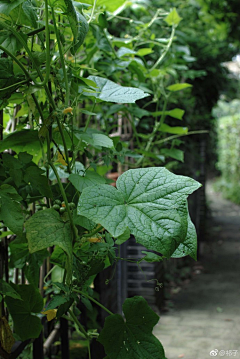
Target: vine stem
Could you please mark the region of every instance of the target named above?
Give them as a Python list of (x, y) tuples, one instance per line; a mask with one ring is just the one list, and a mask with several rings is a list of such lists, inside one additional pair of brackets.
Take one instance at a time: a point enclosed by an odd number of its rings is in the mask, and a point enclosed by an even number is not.
[(91, 23), (92, 20), (94, 15), (96, 5), (96, 1), (98, 0), (94, 0), (94, 1), (91, 13), (90, 17), (88, 21), (88, 23)]
[[(157, 121), (156, 119), (155, 123), (154, 128), (150, 137), (147, 144), (146, 145), (144, 151), (147, 152), (149, 151), (151, 147), (154, 140), (154, 138), (159, 129), (164, 122), (166, 115), (165, 113), (166, 111), (169, 95), (165, 97), (165, 99), (162, 114), (160, 120), (161, 121)], [(139, 166), (143, 160), (144, 159), (144, 155), (137, 161), (136, 166)]]
[(28, 46), (27, 44), (20, 34), (12, 27), (8, 25), (3, 22), (1, 22), (1, 26), (6, 29), (12, 32), (22, 45), (25, 49), (29, 56), (38, 74), (38, 75), (42, 81), (38, 82), (28, 74), (28, 75), (37, 87), (41, 87), (46, 85), (47, 84), (50, 73), (50, 48), (49, 37), (48, 16), (48, 0), (45, 0), (45, 20), (46, 40), (46, 72), (45, 79), (43, 79), (43, 77), (39, 68), (36, 63), (31, 51)]
[(65, 102), (65, 106), (68, 107), (69, 101), (69, 87), (68, 78), (66, 70), (65, 63), (63, 55), (62, 47), (59, 34), (58, 28), (57, 28), (55, 16), (53, 7), (51, 7), (52, 13), (52, 17), (54, 28), (56, 35), (59, 52), (60, 60), (63, 72), (65, 84), (66, 95)]
[(162, 54), (156, 62), (149, 70), (149, 72), (150, 72), (156, 68), (161, 62), (164, 58), (169, 50), (172, 44), (174, 37), (175, 33), (175, 29), (176, 27), (177, 26), (173, 25), (171, 35), (169, 39), (169, 41), (165, 49)]
[(86, 339), (89, 339), (88, 333), (86, 331), (75, 315), (71, 309), (68, 309), (68, 312), (72, 318), (74, 322), (78, 327), (83, 334)]
[[(89, 115), (86, 122), (84, 129), (84, 134), (86, 132), (89, 125), (90, 121), (92, 117), (92, 115)], [(96, 105), (96, 102), (94, 102), (93, 107), (92, 106), (91, 112), (95, 112), (94, 111)]]
[(207, 130), (199, 130), (195, 131), (191, 131), (185, 134), (177, 135), (173, 135), (161, 140), (154, 142), (155, 146), (157, 144), (165, 143), (163, 142), (168, 142), (170, 140), (175, 139), (181, 137), (197, 134), (201, 134), (208, 133), (210, 132)]
[(56, 168), (52, 162), (51, 158), (50, 157), (50, 143), (49, 134), (47, 134), (47, 140), (48, 148), (47, 152), (48, 158), (48, 162), (54, 173), (56, 177), (63, 199), (64, 200), (68, 215), (73, 235), (73, 241), (75, 241), (77, 237), (77, 230), (73, 222), (73, 220), (69, 206), (66, 194), (60, 178), (59, 176)]
[(102, 229), (105, 227), (101, 226), (97, 228), (90, 233), (84, 234), (83, 237), (90, 237), (95, 234), (102, 230)]
[(111, 315), (115, 314), (113, 313), (108, 309), (96, 300), (82, 291), (75, 289), (73, 289), (73, 291), (84, 296), (85, 297), (96, 304), (100, 307), (105, 311)]

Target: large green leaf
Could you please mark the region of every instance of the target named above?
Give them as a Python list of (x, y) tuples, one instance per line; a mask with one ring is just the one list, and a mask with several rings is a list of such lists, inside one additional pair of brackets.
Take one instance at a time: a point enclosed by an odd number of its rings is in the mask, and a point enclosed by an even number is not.
[(23, 224), (24, 220), (23, 213), (20, 202), (22, 199), (22, 197), (18, 195), (18, 194), (14, 187), (13, 187), (9, 185), (5, 184), (0, 187), (0, 219), (4, 221), (5, 224), (13, 233), (21, 235), (23, 230)]
[(124, 87), (113, 82), (105, 78), (100, 77), (96, 76), (89, 76), (88, 79), (94, 81), (98, 87), (96, 90), (96, 93), (83, 93), (86, 95), (91, 96), (103, 101), (118, 103), (135, 103), (135, 101), (149, 96), (150, 95), (141, 90), (137, 88), (129, 87)]
[(58, 212), (53, 209), (47, 209), (38, 212), (33, 215), (25, 224), (26, 231), (26, 235), (29, 245), (29, 250), (31, 254), (38, 251), (52, 246), (57, 245), (63, 249), (67, 254), (71, 258), (72, 248), (71, 232), (69, 222), (64, 222), (61, 218)]
[(38, 313), (42, 310), (43, 306), (43, 300), (40, 294), (38, 289), (36, 289), (31, 285), (19, 285), (11, 284), (14, 290), (20, 295), (21, 299), (17, 299), (9, 297), (5, 298), (6, 303), (14, 323), (14, 329), (16, 333), (23, 341), (32, 338), (37, 338), (42, 330), (41, 320), (33, 313)]
[(192, 179), (184, 176), (178, 176), (161, 167), (157, 168), (150, 168), (130, 170), (126, 172), (117, 179), (116, 188), (108, 185), (99, 185), (86, 188), (83, 191), (78, 204), (78, 214), (82, 215), (103, 226), (116, 238), (123, 234), (127, 227), (135, 237), (137, 241), (149, 249), (152, 249), (161, 253), (168, 257), (172, 255), (180, 243), (186, 239), (188, 223), (187, 196), (200, 187), (199, 183)]
[(98, 340), (104, 347), (108, 359), (136, 359), (140, 358), (149, 359), (166, 359), (163, 347), (159, 340), (152, 334), (153, 327), (157, 324), (159, 317), (148, 305), (146, 301), (143, 297), (135, 297), (126, 299), (123, 305), (123, 310), (126, 322), (121, 315), (117, 314), (108, 316), (105, 321), (104, 327), (98, 338)]

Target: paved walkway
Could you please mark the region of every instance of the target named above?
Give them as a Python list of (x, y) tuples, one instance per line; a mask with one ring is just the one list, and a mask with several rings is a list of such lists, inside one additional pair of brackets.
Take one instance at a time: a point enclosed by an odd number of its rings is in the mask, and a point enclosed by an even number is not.
[(208, 240), (201, 245), (202, 256), (200, 262), (204, 269), (200, 274), (194, 276), (190, 283), (186, 286), (173, 298), (174, 304), (174, 309), (167, 313), (162, 315), (154, 333), (163, 344), (167, 359), (174, 359), (180, 358), (189, 359), (208, 359), (212, 357), (221, 358), (233, 357), (240, 358), (240, 207), (222, 199), (220, 195), (215, 193), (209, 184), (207, 190), (207, 196), (212, 215), (208, 225)]

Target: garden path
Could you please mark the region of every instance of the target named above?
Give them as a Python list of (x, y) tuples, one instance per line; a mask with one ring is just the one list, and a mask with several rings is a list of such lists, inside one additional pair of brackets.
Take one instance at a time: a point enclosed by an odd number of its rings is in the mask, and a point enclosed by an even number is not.
[(200, 250), (201, 256), (199, 264), (203, 267), (202, 271), (196, 271), (190, 283), (174, 296), (174, 309), (167, 313), (163, 313), (159, 322), (155, 329), (154, 333), (162, 343), (165, 349), (166, 358), (171, 359), (208, 359), (212, 357), (221, 358), (233, 357), (240, 358), (240, 207), (222, 198), (220, 194), (214, 192), (211, 184), (207, 184), (207, 198), (211, 213), (207, 226), (208, 230), (206, 241), (201, 244)]

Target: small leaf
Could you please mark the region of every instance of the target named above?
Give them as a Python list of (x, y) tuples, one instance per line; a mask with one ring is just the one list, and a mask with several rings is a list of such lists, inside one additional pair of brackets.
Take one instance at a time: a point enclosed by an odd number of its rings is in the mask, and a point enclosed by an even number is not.
[(115, 242), (116, 244), (120, 245), (127, 241), (130, 237), (131, 232), (130, 231), (128, 227), (127, 227), (123, 234), (119, 236)]
[(173, 9), (165, 19), (166, 23), (171, 26), (175, 25), (175, 26), (179, 24), (179, 23), (182, 19), (178, 14), (177, 10), (175, 9), (177, 8), (173, 8)]
[(143, 56), (153, 53), (153, 50), (150, 48), (142, 48), (137, 51), (137, 55), (142, 56)]
[(72, 174), (69, 176), (69, 180), (73, 185), (79, 192), (82, 192), (85, 187), (86, 189), (86, 187), (98, 184), (102, 184), (106, 183), (106, 180), (98, 174), (96, 172), (90, 171), (86, 171), (85, 176), (81, 176), (77, 174)]
[(159, 127), (159, 131), (168, 133), (181, 135), (183, 134), (187, 134), (188, 132), (188, 128), (186, 127), (179, 127), (177, 126), (173, 127), (169, 126), (166, 124), (162, 124), (160, 128)]
[(108, 358), (113, 359), (123, 358), (124, 359), (140, 358), (153, 359), (166, 359), (163, 347), (159, 340), (152, 334), (153, 327), (156, 325), (159, 319), (158, 315), (149, 307), (146, 301), (143, 297), (134, 297), (132, 298), (126, 299), (123, 305), (123, 310), (126, 320), (125, 322), (121, 315), (117, 314), (111, 315), (106, 318), (103, 329), (98, 338), (98, 341), (103, 345)]
[(61, 163), (63, 166), (67, 166), (67, 164), (64, 158), (63, 159), (62, 153), (61, 155), (59, 151), (57, 154), (58, 154), (57, 162)]
[(153, 262), (158, 262), (163, 260), (163, 257), (160, 256), (154, 253), (146, 251), (142, 251), (142, 255), (143, 254), (146, 256), (141, 260), (145, 260), (144, 261), (152, 263)]
[(174, 92), (182, 90), (186, 88), (192, 87), (192, 85), (187, 83), (176, 83), (178, 84), (174, 84), (167, 87), (168, 90), (172, 92)]
[(69, 108), (65, 108), (63, 111), (63, 114), (69, 114), (67, 113), (73, 114), (73, 108), (71, 107), (67, 107)]
[(163, 149), (160, 151), (164, 156), (173, 158), (179, 161), (184, 162), (184, 152), (178, 149), (174, 148), (170, 149)]
[(17, 293), (11, 285), (4, 281), (5, 280), (0, 279), (0, 293), (3, 295), (11, 297), (17, 299), (21, 300), (21, 296)]
[[(185, 112), (184, 110), (177, 108), (175, 108), (175, 109), (167, 111), (164, 112), (166, 116), (167, 115), (177, 119), (182, 120), (182, 118)], [(151, 114), (155, 117), (159, 117), (158, 116), (163, 114), (163, 112), (164, 111), (156, 111), (158, 112), (154, 112)]]
[(182, 118), (185, 112), (184, 110), (177, 108), (167, 111), (167, 114), (172, 117), (177, 119), (182, 120)]
[(149, 94), (145, 93), (141, 90), (137, 88), (129, 87), (124, 87), (113, 82), (105, 78), (97, 76), (89, 76), (88, 79), (94, 81), (98, 87), (95, 93), (87, 94), (89, 93), (84, 93), (84, 95), (94, 97), (102, 101), (112, 102), (117, 103), (135, 103), (135, 101), (149, 96)]
[(47, 310), (40, 313), (43, 314), (47, 316), (47, 321), (50, 321), (54, 319), (55, 318), (56, 318), (57, 313), (57, 309), (49, 309), (51, 310)]
[(178, 247), (172, 255), (171, 257), (174, 258), (178, 258), (183, 257), (189, 255), (195, 260), (197, 260), (197, 236), (196, 232), (195, 227), (190, 218), (190, 216), (188, 216), (188, 228), (187, 235), (185, 239)]
[(21, 204), (18, 202), (23, 199), (18, 194), (14, 187), (13, 187), (9, 185), (5, 184), (0, 187), (0, 219), (2, 219), (7, 227), (16, 234), (22, 235), (23, 229), (23, 225), (24, 219)]

